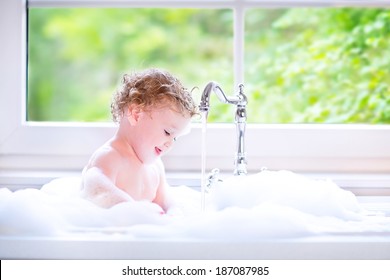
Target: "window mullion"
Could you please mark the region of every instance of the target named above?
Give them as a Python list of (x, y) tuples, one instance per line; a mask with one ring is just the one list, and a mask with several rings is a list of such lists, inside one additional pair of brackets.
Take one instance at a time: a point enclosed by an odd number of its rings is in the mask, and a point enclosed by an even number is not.
[(237, 5), (234, 10), (234, 42), (233, 40), (234, 48), (234, 86), (244, 82), (244, 56), (245, 22), (245, 7), (242, 5)]

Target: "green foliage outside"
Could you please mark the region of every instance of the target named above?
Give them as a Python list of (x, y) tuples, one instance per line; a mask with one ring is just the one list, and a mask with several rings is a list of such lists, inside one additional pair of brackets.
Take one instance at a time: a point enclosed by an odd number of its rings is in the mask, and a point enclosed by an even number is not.
[[(28, 109), (28, 119), (35, 121), (110, 121), (110, 97), (119, 84), (122, 74), (149, 67), (157, 67), (167, 69), (180, 78), (188, 88), (198, 87), (193, 91), (197, 101), (205, 85), (212, 80), (217, 81), (229, 95), (236, 87), (233, 82), (233, 10), (203, 9), (29, 9)], [(385, 9), (349, 9), (343, 8), (311, 9), (296, 8), (292, 9), (251, 9), (246, 12), (245, 57), (245, 91), (248, 96), (248, 122), (266, 123), (390, 123), (390, 11)], [(212, 96), (209, 121), (233, 122), (232, 105), (222, 104)]]
[(203, 88), (210, 79), (221, 81), (233, 81), (232, 10), (175, 9), (85, 9), (29, 9), (28, 119), (34, 121), (111, 121), (110, 104), (112, 95), (120, 84), (123, 74), (151, 67), (163, 68), (173, 73), (190, 89), (197, 87), (193, 92), (195, 98), (199, 100)]
[(268, 12), (261, 10), (252, 10), (247, 13), (246, 22), (246, 82), (250, 97), (251, 105), (255, 104), (256, 108), (250, 107), (251, 121), (270, 123), (390, 123), (390, 10), (382, 9), (364, 9), (331, 8), (327, 9), (301, 9), (275, 10)]

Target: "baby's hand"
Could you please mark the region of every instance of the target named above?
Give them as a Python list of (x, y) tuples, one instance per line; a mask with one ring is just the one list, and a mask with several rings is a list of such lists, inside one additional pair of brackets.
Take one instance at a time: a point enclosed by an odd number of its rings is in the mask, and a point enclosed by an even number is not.
[(181, 217), (185, 215), (184, 214), (181, 208), (180, 208), (176, 206), (177, 207), (173, 206), (175, 207), (171, 207), (167, 210), (166, 214), (170, 216), (177, 216)]
[(144, 206), (146, 209), (150, 210), (150, 212), (158, 213), (162, 215), (163, 214), (165, 214), (165, 211), (157, 204), (152, 202), (144, 201), (146, 202), (141, 202)]

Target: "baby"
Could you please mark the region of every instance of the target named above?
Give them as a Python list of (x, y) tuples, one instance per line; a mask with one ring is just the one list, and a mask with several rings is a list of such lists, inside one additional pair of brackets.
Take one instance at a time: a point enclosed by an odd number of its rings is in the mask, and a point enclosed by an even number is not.
[(121, 202), (146, 200), (158, 204), (166, 213), (171, 204), (166, 192), (167, 185), (163, 163), (160, 157), (170, 149), (178, 137), (188, 132), (191, 119), (197, 112), (197, 108), (190, 94), (183, 86), (180, 81), (167, 72), (156, 69), (150, 69), (130, 75), (124, 75), (122, 88), (115, 93), (111, 107), (113, 120), (120, 124), (116, 133), (107, 143), (95, 151), (83, 171), (82, 178), (82, 196), (102, 207), (108, 208)]

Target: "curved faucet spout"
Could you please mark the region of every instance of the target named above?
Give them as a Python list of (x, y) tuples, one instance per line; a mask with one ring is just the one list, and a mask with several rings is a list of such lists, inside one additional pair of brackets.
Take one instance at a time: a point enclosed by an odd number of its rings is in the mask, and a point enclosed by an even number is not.
[(247, 99), (242, 90), (243, 85), (240, 85), (240, 89), (238, 94), (234, 96), (226, 96), (226, 95), (220, 86), (215, 82), (209, 82), (204, 89), (204, 90), (201, 97), (201, 102), (199, 107), (200, 111), (204, 112), (209, 110), (210, 104), (210, 98), (211, 92), (214, 92), (217, 96), (220, 101), (227, 104), (240, 105), (246, 105), (247, 103)]

